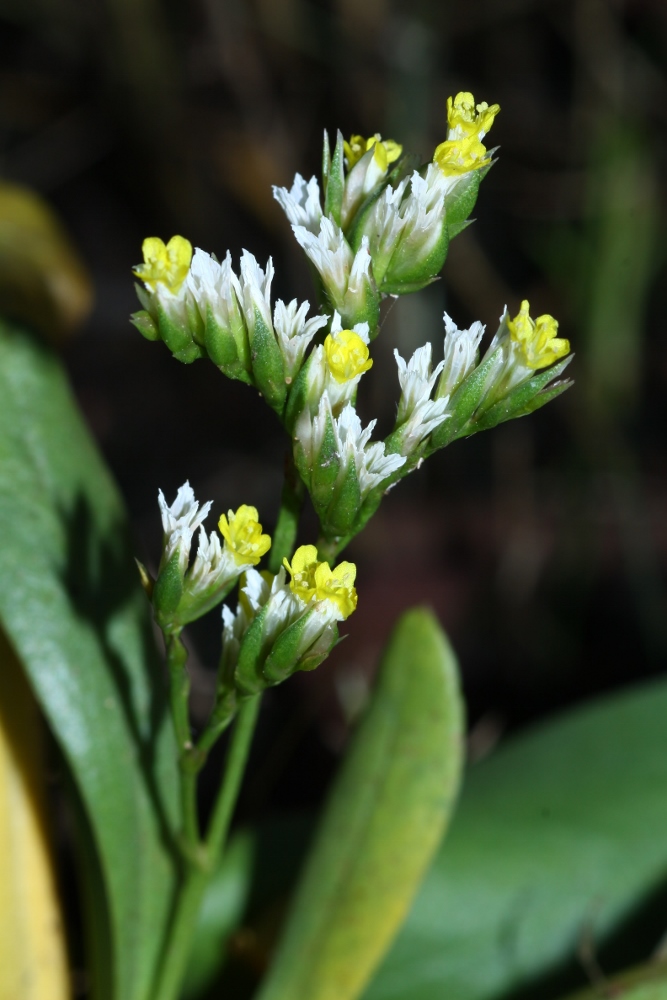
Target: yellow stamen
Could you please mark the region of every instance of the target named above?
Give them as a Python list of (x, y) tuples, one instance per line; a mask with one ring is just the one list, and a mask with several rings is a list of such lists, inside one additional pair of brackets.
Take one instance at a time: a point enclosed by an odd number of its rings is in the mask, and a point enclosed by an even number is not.
[(369, 349), (360, 336), (352, 330), (343, 330), (333, 334), (329, 334), (324, 341), (324, 348), (330, 372), (335, 381), (341, 384), (347, 382), (371, 368), (373, 363), (369, 356)]
[(192, 256), (192, 247), (189, 241), (180, 236), (173, 236), (166, 245), (160, 238), (154, 237), (147, 238), (143, 241), (142, 248), (144, 263), (136, 267), (132, 272), (141, 279), (149, 290), (154, 292), (158, 283), (162, 284), (172, 293), (177, 293), (181, 287), (188, 273)]
[(349, 142), (344, 141), (344, 149), (349, 171), (371, 148), (375, 148), (374, 158), (378, 166), (384, 173), (389, 165), (400, 158), (403, 146), (392, 140), (382, 140), (380, 134), (376, 134), (366, 139), (360, 135), (351, 135)]
[(262, 557), (271, 547), (271, 537), (267, 534), (262, 534), (262, 526), (258, 521), (258, 511), (254, 506), (241, 505), (235, 513), (229, 509), (227, 516), (222, 514), (219, 520), (218, 527), (234, 560), (237, 565), (249, 564), (254, 566), (258, 564)]
[(500, 106), (496, 104), (489, 106), (487, 102), (483, 102), (475, 106), (474, 98), (471, 92), (459, 92), (453, 100), (450, 96), (447, 101), (447, 114), (449, 130), (455, 134), (451, 138), (458, 139), (473, 136), (480, 139), (489, 131), (497, 114), (500, 110)]
[(529, 301), (522, 300), (520, 312), (511, 320), (506, 321), (512, 340), (519, 345), (525, 365), (534, 370), (548, 366), (568, 354), (570, 350), (569, 340), (557, 337), (558, 323), (552, 316), (545, 314), (532, 321), (529, 312)]
[(292, 578), (290, 584), (291, 590), (305, 602), (328, 600), (337, 606), (343, 619), (347, 618), (357, 607), (357, 594), (354, 584), (356, 573), (356, 566), (348, 562), (342, 562), (332, 570), (327, 562), (318, 562), (316, 546), (308, 545), (297, 549), (290, 564), (287, 559), (283, 560), (284, 565), (290, 573)]

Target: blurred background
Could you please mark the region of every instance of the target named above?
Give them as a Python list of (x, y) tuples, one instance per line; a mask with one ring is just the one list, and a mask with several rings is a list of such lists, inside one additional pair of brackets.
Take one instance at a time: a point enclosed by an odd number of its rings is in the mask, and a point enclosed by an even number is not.
[[(308, 298), (308, 270), (269, 188), (319, 171), (323, 128), (391, 137), (428, 159), (446, 132), (446, 98), (462, 89), (502, 108), (490, 139), (500, 158), (481, 188), (473, 225), (455, 239), (440, 283), (389, 308), (360, 400), (361, 414), (389, 432), (399, 392), (392, 349), (405, 353), (431, 339), (439, 356), (445, 308), (462, 328), (481, 318), (492, 334), (505, 303), (513, 314), (527, 296), (533, 315), (551, 312), (573, 345), (575, 388), (539, 413), (449, 447), (393, 492), (347, 556), (358, 563), (359, 610), (349, 622), (349, 636), (324, 668), (271, 692), (243, 806), (245, 816), (317, 803), (346, 741), (350, 721), (363, 704), (379, 651), (398, 612), (419, 601), (433, 605), (459, 654), (469, 708), (471, 758), (481, 758), (508, 732), (575, 702), (664, 670), (667, 654), (667, 348), (663, 177), (667, 166), (667, 5), (661, 0), (257, 0), (0, 0), (0, 178), (35, 189), (55, 207), (92, 275), (96, 304), (82, 331), (64, 346), (64, 355), (81, 407), (126, 497), (140, 557), (153, 567), (159, 556), (158, 486), (170, 500), (185, 479), (219, 510), (253, 502), (270, 529), (277, 514), (285, 439), (275, 417), (245, 385), (228, 381), (207, 361), (183, 367), (159, 344), (147, 343), (127, 322), (136, 303), (131, 272), (145, 236), (181, 234), (208, 251), (238, 257), (243, 247), (276, 262), (275, 296)], [(207, 709), (220, 622), (215, 614), (190, 634), (199, 718)], [(314, 540), (314, 515), (306, 513), (302, 542)]]

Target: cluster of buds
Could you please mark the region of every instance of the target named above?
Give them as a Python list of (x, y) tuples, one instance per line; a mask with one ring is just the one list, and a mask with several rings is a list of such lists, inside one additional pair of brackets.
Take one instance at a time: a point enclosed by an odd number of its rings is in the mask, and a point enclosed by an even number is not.
[(272, 259), (263, 270), (254, 256), (245, 250), (241, 256), (239, 276), (234, 271), (229, 251), (222, 262), (198, 248), (193, 254), (190, 242), (176, 235), (166, 245), (159, 238), (147, 238), (143, 244), (144, 263), (136, 267), (134, 272), (144, 283), (135, 287), (144, 310), (132, 315), (132, 322), (148, 340), (163, 340), (177, 359), (187, 364), (206, 355), (229, 377), (241, 380), (257, 388), (276, 411), (282, 415), (290, 384), (302, 366), (305, 353), (314, 336), (328, 321), (326, 315), (307, 318), (309, 303), (277, 301), (272, 312), (271, 303), (271, 286), (274, 273)]
[[(332, 569), (327, 562), (318, 560), (316, 546), (301, 546), (275, 575), (255, 568), (271, 547), (270, 535), (263, 533), (256, 508), (245, 505), (221, 515), (218, 525), (220, 537), (214, 532), (208, 535), (202, 525), (212, 506), (209, 501), (200, 507), (188, 482), (179, 489), (175, 501), (169, 506), (160, 490), (158, 497), (163, 527), (162, 557), (155, 582), (141, 566), (143, 580), (152, 599), (155, 618), (166, 637), (179, 634), (183, 627), (221, 603), (239, 582), (239, 598), (236, 613), (223, 603), (223, 641), (214, 714), (218, 727), (230, 720), (239, 700), (281, 682), (297, 670), (310, 670), (321, 664), (338, 640), (338, 625), (356, 609), (357, 595), (355, 588), (356, 566), (346, 561)], [(197, 556), (190, 560), (193, 535), (200, 528)], [(287, 584), (286, 570), (292, 579)]]
[[(178, 491), (175, 501), (169, 507), (161, 490), (158, 497), (163, 529), (162, 554), (156, 580), (152, 581), (142, 566), (142, 577), (152, 599), (156, 620), (166, 635), (178, 632), (187, 624), (199, 618), (221, 602), (232, 589), (242, 574), (258, 564), (271, 547), (271, 536), (263, 533), (256, 507), (245, 505), (221, 515), (218, 525), (220, 537), (214, 532), (208, 534), (202, 525), (213, 505), (209, 500), (200, 507), (187, 481)], [(199, 527), (197, 555), (191, 560), (192, 539)]]
[[(263, 270), (253, 255), (243, 250), (237, 275), (228, 251), (223, 263), (177, 236), (165, 244), (155, 237), (144, 241), (144, 263), (134, 270), (143, 283), (137, 290), (145, 309), (132, 318), (145, 337), (163, 340), (182, 362), (208, 355), (224, 373), (256, 387), (279, 415), (292, 441), (294, 463), (310, 494), (328, 551), (337, 551), (360, 530), (377, 507), (383, 494), (436, 450), (459, 438), (536, 410), (569, 386), (569, 381), (555, 381), (568, 363), (569, 342), (557, 336), (557, 323), (550, 315), (531, 319), (527, 301), (513, 320), (506, 311), (483, 359), (479, 359), (482, 323), (460, 331), (446, 313), (443, 359), (434, 365), (432, 344), (422, 345), (407, 361), (395, 352), (400, 390), (395, 427), (384, 441), (371, 441), (376, 420), (363, 427), (355, 406), (360, 379), (372, 368), (371, 345), (379, 329), (380, 299), (417, 290), (435, 279), (444, 262), (450, 239), (466, 225), (482, 179), (494, 160), (483, 141), (500, 109), (498, 105), (476, 104), (471, 93), (462, 92), (447, 101), (448, 132), (429, 163), (421, 166), (394, 140), (354, 135), (346, 142), (339, 132), (333, 153), (325, 133), (322, 184), (297, 174), (291, 189), (274, 187), (274, 196), (285, 211), (296, 238), (317, 272), (325, 314), (308, 317), (308, 302), (271, 303), (272, 261)], [(199, 604), (190, 595), (204, 567), (217, 566), (231, 545), (223, 531), (226, 547), (219, 556), (208, 539), (188, 572), (181, 557), (168, 572), (166, 562), (155, 587), (160, 593), (174, 579), (172, 600), (179, 623)], [(250, 621), (251, 596), (238, 606)]]
[(436, 148), (431, 162), (417, 167), (414, 156), (404, 155), (402, 146), (377, 134), (367, 139), (354, 134), (347, 142), (339, 131), (332, 156), (326, 132), (323, 155), (323, 197), (316, 177), (307, 182), (297, 173), (291, 189), (274, 187), (274, 195), (290, 220), (296, 238), (318, 272), (327, 301), (339, 312), (347, 325), (366, 320), (375, 336), (380, 298), (385, 295), (399, 295), (418, 290), (435, 279), (446, 259), (450, 239), (460, 232), (474, 206), (481, 180), (492, 164), (492, 153), (481, 143), (499, 110), (499, 105), (476, 104), (471, 93), (463, 92), (448, 100), (448, 130), (446, 140)]
[[(239, 696), (253, 695), (267, 687), (280, 683), (297, 670), (312, 670), (324, 660), (338, 641), (338, 623), (346, 619), (357, 607), (357, 594), (354, 586), (356, 571), (354, 563), (342, 562), (332, 569), (327, 562), (318, 561), (316, 546), (306, 545), (297, 549), (290, 564), (287, 559), (276, 575), (251, 571), (245, 575), (235, 615), (227, 606), (223, 608), (223, 647), (220, 676), (221, 692), (233, 687)], [(292, 579), (287, 584), (286, 570)]]

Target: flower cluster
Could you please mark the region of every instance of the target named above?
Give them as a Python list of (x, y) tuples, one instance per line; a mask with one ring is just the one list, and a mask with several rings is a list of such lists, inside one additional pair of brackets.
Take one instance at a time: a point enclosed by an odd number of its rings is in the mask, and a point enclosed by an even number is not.
[[(223, 600), (243, 573), (258, 564), (271, 545), (270, 535), (263, 534), (256, 507), (244, 505), (220, 517), (219, 528), (223, 543), (215, 532), (208, 534), (202, 525), (213, 505), (209, 500), (200, 507), (188, 482), (178, 490), (175, 501), (169, 506), (161, 490), (158, 495), (163, 531), (162, 555), (155, 584), (152, 588), (152, 597), (157, 621), (166, 632), (178, 631), (186, 624), (200, 617)], [(198, 528), (199, 535), (196, 557), (191, 561), (192, 539)]]
[[(373, 367), (372, 344), (378, 332), (381, 299), (417, 290), (435, 279), (444, 262), (450, 239), (465, 225), (494, 152), (483, 143), (500, 109), (462, 91), (447, 101), (447, 135), (422, 167), (392, 138), (338, 135), (333, 151), (325, 133), (322, 182), (297, 174), (291, 187), (273, 187), (275, 198), (286, 213), (296, 239), (316, 273), (323, 313), (309, 317), (309, 303), (271, 301), (273, 263), (264, 268), (244, 249), (236, 272), (229, 251), (221, 262), (177, 236), (165, 244), (155, 237), (144, 241), (144, 263), (135, 269), (144, 310), (132, 318), (147, 337), (164, 341), (180, 361), (208, 356), (225, 374), (255, 386), (280, 417), (291, 439), (294, 463), (310, 495), (329, 551), (337, 551), (364, 525), (389, 487), (420, 465), (425, 456), (458, 438), (532, 411), (570, 385), (554, 381), (568, 362), (569, 342), (557, 336), (557, 322), (547, 315), (531, 320), (527, 301), (513, 320), (505, 310), (498, 329), (481, 361), (478, 354), (484, 329), (479, 321), (461, 331), (446, 313), (443, 355), (439, 360), (428, 342), (406, 360), (396, 351), (399, 395), (395, 426), (385, 440), (372, 440), (377, 421), (362, 425), (355, 405), (361, 380)], [(202, 550), (201, 565), (218, 566), (209, 540)], [(232, 545), (232, 520), (220, 526), (226, 546)]]

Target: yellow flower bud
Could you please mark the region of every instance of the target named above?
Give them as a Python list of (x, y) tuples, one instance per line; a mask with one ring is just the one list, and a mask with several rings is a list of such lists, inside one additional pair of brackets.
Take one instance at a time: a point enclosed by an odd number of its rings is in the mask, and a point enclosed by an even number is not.
[(507, 324), (512, 340), (518, 345), (527, 367), (535, 370), (549, 366), (569, 353), (570, 345), (569, 340), (557, 337), (558, 323), (553, 317), (547, 314), (537, 317), (536, 321), (530, 317), (528, 300), (522, 300), (520, 312), (512, 320), (508, 320)]
[(369, 356), (369, 351), (368, 347), (357, 333), (351, 330), (342, 330), (327, 336), (324, 342), (324, 348), (330, 372), (335, 381), (340, 384), (347, 382), (371, 368), (373, 363)]
[(144, 263), (135, 268), (133, 272), (137, 277), (141, 279), (150, 291), (155, 292), (157, 283), (161, 283), (171, 292), (175, 294), (179, 291), (188, 273), (193, 252), (191, 242), (180, 236), (173, 236), (166, 245), (160, 238), (154, 237), (147, 238), (143, 241), (142, 248)]
[(235, 513), (229, 509), (227, 516), (222, 514), (219, 520), (218, 528), (224, 539), (227, 547), (237, 565), (257, 565), (263, 556), (271, 546), (271, 537), (267, 534), (262, 534), (262, 526), (258, 521), (258, 511), (254, 506), (241, 505)]

